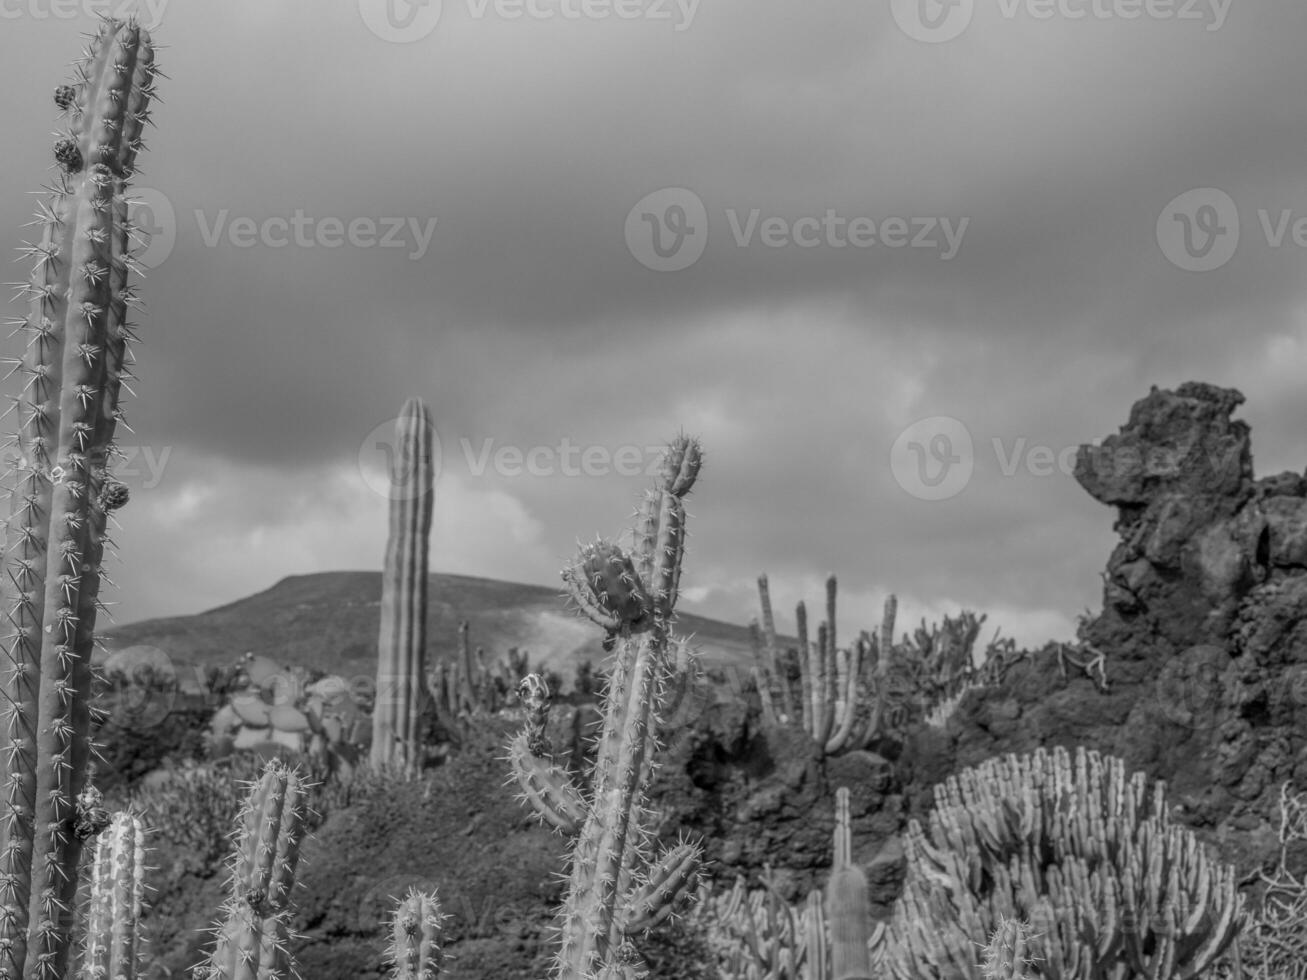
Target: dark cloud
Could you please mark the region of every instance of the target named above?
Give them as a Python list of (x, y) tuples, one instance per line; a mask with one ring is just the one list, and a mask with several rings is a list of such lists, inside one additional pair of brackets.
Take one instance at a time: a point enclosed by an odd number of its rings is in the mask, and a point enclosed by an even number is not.
[[(1038, 445), (1056, 454), (1115, 431), (1147, 388), (1196, 378), (1243, 389), (1260, 472), (1302, 468), (1302, 247), (1268, 245), (1259, 213), (1307, 215), (1304, 8), (1232, 0), (1223, 22), (1063, 16), (1092, 5), (1064, 0), (1047, 21), (1012, 0), (977, 0), (972, 25), (948, 44), (919, 43), (900, 31), (885, 5), (738, 0), (699, 5), (690, 24), (473, 19), (466, 0), (447, 0), (439, 27), (421, 43), (388, 44), (369, 33), (353, 1), (326, 5), (165, 6), (161, 31), (168, 74), (141, 183), (165, 195), (175, 211), (176, 246), (148, 278), (133, 423), (139, 504), (122, 513), (119, 621), (200, 610), (263, 588), (285, 574), (380, 564), (385, 501), (367, 487), (368, 441), (411, 394), (431, 403), (444, 450), (433, 564), (437, 569), (551, 583), (576, 538), (618, 531), (645, 479), (604, 470), (564, 474), (563, 447), (645, 448), (684, 428), (701, 434), (710, 458), (692, 507), (693, 553), (685, 578), (697, 611), (742, 620), (754, 612), (754, 576), (767, 569), (780, 607), (818, 598), (825, 571), (840, 572), (853, 622), (873, 626), (886, 590), (903, 596), (906, 622), (968, 605), (1027, 642), (1070, 635), (1076, 612), (1096, 605), (1114, 517), (1059, 470), (1044, 474), (1025, 452)], [(32, 0), (0, 32), (12, 83), (0, 92), (8, 193), (0, 198), (0, 246), (19, 245), (31, 199), (49, 163), (50, 94), (89, 19), (55, 22)], [(1243, 237), (1231, 261), (1212, 272), (1182, 272), (1160, 249), (1155, 228), (1169, 201), (1192, 187), (1219, 187), (1237, 203)], [(624, 225), (637, 200), (668, 186), (689, 189), (704, 203), (709, 237), (702, 258), (682, 272), (650, 272), (629, 250)], [(943, 501), (917, 499), (896, 481), (890, 450), (907, 426), (932, 415), (958, 419), (974, 440), (976, 470), (964, 490)], [(825, 217), (948, 221), (962, 236), (951, 259), (935, 248), (765, 246), (761, 223)], [(352, 222), (400, 218), (399, 247), (330, 246)], [(536, 451), (536, 475), (473, 462), (501, 450)], [(300, 213), (313, 245), (273, 245)], [(740, 248), (731, 233), (755, 212), (755, 242)], [(1132, 10), (1127, 0), (1098, 0), (1097, 9)]]

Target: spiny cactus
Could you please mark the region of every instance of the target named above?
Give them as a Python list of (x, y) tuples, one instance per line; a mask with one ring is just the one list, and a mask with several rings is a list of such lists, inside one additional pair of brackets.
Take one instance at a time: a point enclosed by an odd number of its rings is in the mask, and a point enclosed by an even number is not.
[(390, 501), (390, 526), (384, 568), (376, 694), (370, 761), (374, 768), (394, 767), (410, 774), (417, 772), (421, 758), (420, 728), (428, 580), (428, 553), (434, 495), (433, 427), (428, 409), (420, 398), (410, 398), (404, 405), (396, 424), (397, 456), (391, 468)]
[(136, 980), (144, 975), (143, 939), (140, 921), (144, 903), (146, 865), (145, 829), (139, 816), (126, 810), (114, 814), (112, 824), (97, 840), (91, 870), (84, 950), (77, 980)]
[(229, 880), (230, 896), (224, 906), (225, 920), (216, 927), (217, 943), (207, 963), (196, 967), (196, 980), (285, 980), (298, 975), (289, 948), (290, 898), (308, 819), (307, 788), (298, 768), (290, 768), (278, 760), (268, 762), (260, 779), (252, 785), (245, 807), (239, 818), (240, 834)]
[(984, 980), (1031, 980), (1033, 964), (1038, 959), (1030, 949), (1031, 931), (1028, 923), (1009, 916), (1000, 916), (989, 943), (983, 949), (981, 969)]
[(444, 955), (438, 941), (443, 921), (448, 917), (441, 913), (437, 895), (411, 888), (407, 895), (398, 902), (390, 924), (390, 936), (386, 951), (386, 961), (393, 965), (388, 980), (436, 980), (441, 971)]
[(544, 818), (577, 837), (572, 850), (569, 889), (561, 914), (561, 940), (554, 971), (557, 980), (632, 979), (646, 974), (632, 939), (671, 914), (696, 891), (701, 858), (699, 847), (682, 841), (653, 861), (646, 797), (659, 747), (659, 717), (674, 676), (669, 637), (679, 585), (685, 533), (684, 499), (694, 485), (702, 462), (698, 441), (682, 436), (673, 441), (665, 455), (655, 487), (647, 493), (637, 514), (633, 555), (603, 540), (582, 550), (578, 560), (562, 572), (573, 602), (605, 631), (616, 651), (604, 698), (604, 720), (590, 794), (584, 797), (552, 756), (542, 730), (550, 692), (535, 678), (522, 682), (530, 713), (527, 728), (510, 743), (509, 756), (519, 785)]
[(14, 406), (18, 414), (16, 477), (6, 529), (6, 568), (0, 580), (7, 617), (14, 627), (7, 653), (11, 664), (0, 683), (7, 714), (4, 725), (5, 805), (0, 830), (0, 975), (31, 980), (64, 980), (69, 964), (73, 904), (83, 840), (73, 830), (91, 756), (91, 657), (108, 512), (125, 499), (107, 468), (120, 411), (119, 392), (128, 371), (127, 341), (134, 338), (127, 311), (138, 303), (130, 279), (134, 245), (127, 196), (158, 75), (151, 36), (134, 22), (107, 18), (75, 67), (74, 84), (59, 87), (55, 100), (69, 122), (54, 148), (60, 171), (37, 213), (40, 241), (24, 249), (36, 263), (29, 283), (22, 287), (29, 311), (15, 322), (29, 337), (25, 356), (11, 360), (28, 379)]

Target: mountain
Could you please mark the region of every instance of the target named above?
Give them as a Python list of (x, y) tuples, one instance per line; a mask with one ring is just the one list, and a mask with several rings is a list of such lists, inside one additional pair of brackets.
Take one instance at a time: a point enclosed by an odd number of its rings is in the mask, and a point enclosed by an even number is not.
[[(382, 583), (381, 572), (339, 571), (286, 577), (265, 591), (198, 614), (147, 620), (109, 628), (102, 633), (109, 652), (139, 645), (161, 648), (175, 665), (185, 687), (196, 689), (201, 666), (232, 664), (248, 650), (286, 665), (300, 664), (349, 678), (375, 678)], [(459, 621), (468, 620), (472, 647), (482, 646), (491, 660), (513, 647), (529, 652), (531, 664), (557, 670), (569, 686), (576, 666), (588, 657), (597, 668), (603, 662), (602, 631), (588, 620), (571, 613), (555, 588), (450, 574), (429, 575), (427, 633), (428, 659), (451, 659), (457, 650)], [(682, 613), (675, 624), (678, 635), (693, 634), (705, 668), (724, 666), (750, 667), (753, 657), (747, 628)]]

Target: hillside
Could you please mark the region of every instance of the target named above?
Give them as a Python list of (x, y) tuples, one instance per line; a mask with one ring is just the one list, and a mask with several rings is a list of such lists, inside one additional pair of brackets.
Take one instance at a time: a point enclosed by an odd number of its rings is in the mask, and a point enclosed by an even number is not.
[[(303, 664), (347, 677), (375, 675), (382, 581), (381, 572), (340, 571), (286, 577), (265, 591), (201, 613), (135, 622), (103, 631), (109, 651), (137, 645), (155, 646), (169, 655), (188, 688), (196, 667), (231, 663), (248, 650), (286, 664)], [(570, 682), (576, 664), (589, 657), (596, 666), (602, 661), (602, 632), (588, 621), (571, 614), (555, 588), (449, 574), (433, 574), (429, 576), (428, 656), (448, 659), (456, 651), (458, 622), (468, 620), (473, 644), (496, 656), (515, 646), (529, 652), (532, 666), (542, 662)], [(694, 635), (705, 667), (737, 665), (746, 667), (753, 661), (747, 628), (684, 613), (677, 620), (677, 633)]]

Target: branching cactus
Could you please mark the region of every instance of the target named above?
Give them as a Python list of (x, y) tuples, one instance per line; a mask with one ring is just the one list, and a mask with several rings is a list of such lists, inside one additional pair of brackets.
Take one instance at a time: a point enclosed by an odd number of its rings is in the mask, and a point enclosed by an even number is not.
[(386, 952), (387, 961), (393, 965), (388, 980), (435, 980), (440, 976), (444, 955), (438, 941), (445, 915), (441, 913), (437, 895), (412, 888), (398, 904), (390, 922), (390, 935)]
[(127, 194), (159, 73), (149, 33), (134, 22), (106, 19), (76, 66), (73, 81), (56, 89), (55, 102), (68, 121), (53, 150), (59, 171), (36, 215), (41, 238), (24, 250), (35, 260), (32, 276), (23, 289), (29, 310), (15, 322), (27, 333), (27, 351), (14, 368), (27, 379), (17, 399), (16, 472), (6, 530), (3, 603), (12, 626), (3, 676), (5, 788), (0, 838), (0, 977), (63, 980), (68, 968), (78, 864), (86, 835), (76, 833), (77, 801), (83, 795), (91, 753), (91, 657), (108, 512), (126, 501), (126, 489), (109, 474), (121, 385), (128, 372), (129, 310), (138, 303), (129, 279), (133, 269), (134, 229), (129, 219)]
[(908, 875), (892, 921), (884, 966), (892, 980), (914, 980), (926, 973), (950, 980), (981, 980), (984, 970), (975, 963), (975, 944), (991, 939), (1003, 916), (1024, 918), (1033, 932), (1025, 934), (1027, 960), (1038, 954), (1040, 974), (1050, 977), (1146, 977), (1152, 980), (1191, 980), (1210, 971), (1246, 925), (1247, 915), (1234, 868), (1211, 858), (1191, 832), (1171, 823), (1162, 782), (1149, 791), (1142, 771), (1126, 779), (1123, 761), (1080, 746), (1073, 762), (1064, 748), (991, 759), (936, 786), (928, 833), (917, 820), (910, 820), (906, 840)]
[(684, 499), (695, 483), (702, 461), (698, 442), (682, 435), (668, 447), (655, 488), (647, 493), (637, 514), (633, 554), (603, 540), (583, 548), (577, 561), (562, 572), (575, 605), (607, 632), (607, 642), (615, 651), (604, 698), (603, 720), (590, 794), (584, 796), (553, 757), (542, 730), (550, 691), (535, 674), (523, 681), (522, 693), (529, 710), (527, 726), (508, 747), (516, 780), (542, 817), (575, 837), (567, 897), (561, 911), (561, 940), (553, 974), (559, 980), (630, 980), (646, 975), (634, 938), (674, 913), (696, 893), (701, 861), (700, 847), (682, 841), (654, 860), (646, 793), (654, 772), (661, 713), (676, 683), (670, 632), (678, 592), (685, 537)]
[(91, 863), (85, 945), (78, 980), (136, 980), (144, 975), (143, 941), (140, 922), (144, 901), (146, 865), (145, 829), (139, 816), (122, 810), (114, 815), (112, 824), (97, 840), (94, 857)]
[(770, 725), (800, 724), (828, 756), (866, 748), (882, 731), (886, 710), (886, 672), (890, 662), (895, 604), (894, 596), (889, 597), (879, 651), (864, 632), (850, 648), (839, 649), (836, 638), (837, 577), (830, 575), (826, 583), (826, 620), (818, 626), (816, 646), (809, 642), (806, 607), (801, 601), (795, 610), (798, 635), (797, 662), (797, 684), (793, 676), (793, 657), (779, 650), (767, 576), (758, 579), (762, 618), (761, 628), (754, 630), (755, 658), (759, 661), (753, 672), (762, 703), (764, 721)]
[(433, 426), (428, 408), (419, 398), (410, 398), (404, 405), (396, 424), (397, 454), (391, 465), (390, 502), (390, 523), (383, 579), (377, 681), (370, 760), (374, 768), (396, 768), (412, 775), (420, 765), (420, 732), (428, 578), (428, 554), (434, 496)]
[(308, 818), (307, 789), (299, 770), (274, 759), (267, 764), (259, 781), (255, 782), (239, 819), (240, 833), (229, 882), (230, 896), (224, 906), (225, 920), (216, 927), (217, 943), (207, 963), (196, 967), (196, 980), (286, 980), (297, 975), (289, 948), (291, 908), (290, 898)]

